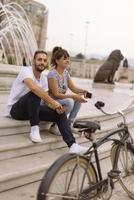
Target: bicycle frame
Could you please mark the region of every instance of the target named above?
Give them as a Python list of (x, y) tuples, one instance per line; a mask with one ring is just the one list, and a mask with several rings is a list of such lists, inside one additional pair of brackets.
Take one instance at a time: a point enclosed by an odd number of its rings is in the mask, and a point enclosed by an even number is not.
[[(112, 131), (103, 137), (98, 141), (97, 142), (93, 142), (92, 146), (89, 149), (86, 153), (85, 156), (90, 156), (89, 162), (93, 162), (91, 160), (94, 153), (95, 158), (95, 162), (96, 162), (98, 178), (98, 182), (103, 180), (102, 175), (102, 173), (100, 163), (98, 151), (98, 148), (105, 143), (110, 141), (114, 141), (112, 142), (119, 145), (119, 148), (117, 148), (117, 153), (116, 151), (117, 156), (115, 156), (114, 165), (113, 163), (112, 171), (118, 170), (117, 169), (118, 158), (119, 150), (121, 145), (125, 143), (124, 142), (129, 138), (129, 132), (127, 127), (122, 127), (124, 128), (119, 128), (116, 130)], [(122, 139), (114, 139), (110, 137), (117, 134), (122, 134), (124, 135), (120, 138)]]
[[(95, 189), (101, 189), (102, 185), (109, 182), (109, 183), (113, 189), (113, 178), (117, 178), (118, 179), (120, 172), (117, 167), (118, 166), (118, 162), (120, 150), (122, 146), (122, 144), (125, 148), (126, 155), (127, 157), (127, 148), (131, 149), (134, 153), (134, 141), (129, 131), (125, 116), (124, 117), (124, 113), (121, 111), (116, 112), (123, 117), (123, 123), (120, 124), (117, 129), (107, 134), (96, 142), (94, 139), (93, 143), (89, 149), (86, 153), (85, 156), (88, 157), (90, 165), (92, 162), (92, 157), (94, 154), (96, 166), (97, 182), (98, 183), (92, 186), (88, 189), (88, 192), (90, 192)], [(111, 141), (113, 141), (113, 144), (117, 145), (117, 148), (116, 148), (114, 160), (112, 165), (112, 169), (108, 172), (107, 173), (108, 176), (105, 178), (102, 177), (102, 173), (101, 166), (99, 158), (98, 148), (105, 143)], [(106, 113), (101, 107), (97, 109), (99, 109), (106, 115), (110, 115), (108, 116), (115, 114), (115, 113), (112, 114)], [(116, 139), (110, 138), (115, 135), (116, 135), (118, 134), (120, 139)], [(134, 104), (134, 101), (127, 107), (128, 108)], [(125, 108), (124, 112), (126, 110)]]

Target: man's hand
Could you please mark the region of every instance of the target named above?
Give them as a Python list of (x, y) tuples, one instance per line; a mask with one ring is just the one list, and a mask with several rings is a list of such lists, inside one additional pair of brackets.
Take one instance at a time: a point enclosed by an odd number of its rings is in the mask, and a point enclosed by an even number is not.
[(65, 112), (65, 108), (58, 102), (57, 101), (53, 101), (53, 103), (52, 104), (48, 104), (48, 106), (54, 110), (59, 114), (63, 114), (61, 113)]
[(61, 114), (65, 112), (65, 108), (64, 107), (60, 108), (62, 107), (58, 108), (60, 107), (56, 108), (56, 112), (59, 114)]

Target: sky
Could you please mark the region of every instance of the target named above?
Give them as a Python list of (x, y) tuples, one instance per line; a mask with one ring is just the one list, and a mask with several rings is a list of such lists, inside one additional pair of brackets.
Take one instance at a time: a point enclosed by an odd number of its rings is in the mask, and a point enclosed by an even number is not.
[(46, 49), (51, 51), (54, 46), (61, 46), (66, 49), (70, 52), (81, 53), (85, 54), (86, 56), (91, 55), (98, 55), (107, 56), (112, 50), (116, 49), (120, 49), (125, 57), (134, 58), (134, 0), (36, 0), (43, 2), (47, 6), (48, 10), (48, 19), (47, 42)]

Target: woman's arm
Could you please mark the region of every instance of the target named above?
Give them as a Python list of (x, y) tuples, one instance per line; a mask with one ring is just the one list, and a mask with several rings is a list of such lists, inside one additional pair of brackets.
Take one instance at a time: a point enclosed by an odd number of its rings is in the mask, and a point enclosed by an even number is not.
[(48, 81), (48, 85), (51, 92), (56, 99), (59, 99), (72, 98), (72, 99), (80, 101), (82, 103), (88, 102), (80, 95), (82, 94), (64, 94), (60, 93), (58, 89), (58, 85), (57, 81), (53, 78), (49, 78)]
[(80, 88), (75, 85), (71, 78), (68, 80), (68, 86), (71, 91), (77, 94), (79, 94), (80, 93), (85, 95), (87, 92), (86, 90)]
[(53, 96), (57, 99), (72, 98), (73, 98), (73, 94), (64, 94), (59, 92), (58, 88), (58, 84), (57, 80), (56, 80), (53, 78), (49, 78), (48, 81), (48, 85), (49, 89)]

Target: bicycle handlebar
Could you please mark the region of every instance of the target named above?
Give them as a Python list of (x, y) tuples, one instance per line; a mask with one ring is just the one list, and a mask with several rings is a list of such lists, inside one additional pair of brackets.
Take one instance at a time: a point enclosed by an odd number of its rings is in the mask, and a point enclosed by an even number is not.
[(109, 112), (103, 111), (105, 110), (101, 108), (105, 106), (105, 103), (101, 101), (98, 101), (94, 104), (97, 109), (101, 110), (102, 113), (106, 115), (110, 115), (119, 114), (123, 117), (124, 117), (124, 113), (123, 112), (127, 110), (129, 108), (134, 104), (134, 99), (125, 109), (119, 110), (112, 113), (107, 113)]

